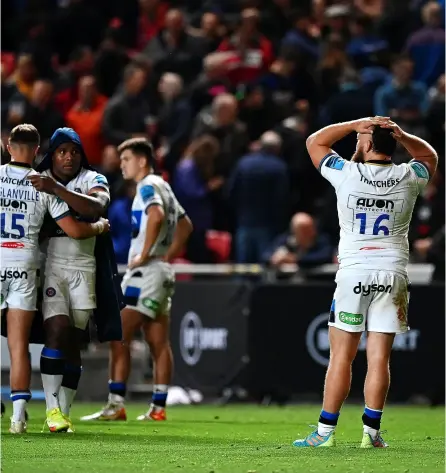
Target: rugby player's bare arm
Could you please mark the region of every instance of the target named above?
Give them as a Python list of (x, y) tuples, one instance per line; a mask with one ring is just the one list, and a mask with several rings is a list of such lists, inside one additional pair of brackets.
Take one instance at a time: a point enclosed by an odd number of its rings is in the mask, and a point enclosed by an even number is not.
[(140, 254), (133, 259), (129, 264), (130, 269), (143, 265), (150, 260), (150, 251), (159, 236), (165, 217), (165, 212), (161, 205), (155, 204), (149, 206), (146, 212), (148, 217), (145, 237), (144, 246)]
[(94, 223), (79, 222), (73, 217), (68, 215), (56, 220), (56, 222), (66, 235), (74, 239), (81, 240), (90, 238), (109, 231), (109, 223), (107, 219), (100, 218), (98, 222)]
[(374, 118), (366, 118), (327, 126), (309, 136), (306, 142), (307, 149), (314, 166), (319, 169), (321, 162), (325, 156), (331, 153), (335, 153), (332, 147), (336, 142), (353, 132), (364, 134), (372, 134), (373, 126), (380, 124), (384, 118), (380, 117), (376, 117)]
[(98, 218), (104, 214), (110, 200), (108, 191), (101, 187), (95, 187), (91, 189), (87, 195), (66, 189), (63, 185), (57, 185), (54, 190), (54, 194), (67, 203), (67, 205), (79, 214), (85, 217)]
[(185, 214), (179, 218), (176, 229), (174, 235), (172, 243), (169, 248), (165, 257), (165, 260), (170, 263), (174, 259), (181, 253), (193, 229), (193, 225), (189, 217)]
[(392, 129), (393, 136), (407, 151), (415, 161), (418, 161), (424, 164), (428, 170), (431, 178), (435, 175), (438, 162), (438, 156), (434, 148), (426, 141), (416, 136), (403, 131), (396, 123), (390, 121), (383, 126), (383, 127)]

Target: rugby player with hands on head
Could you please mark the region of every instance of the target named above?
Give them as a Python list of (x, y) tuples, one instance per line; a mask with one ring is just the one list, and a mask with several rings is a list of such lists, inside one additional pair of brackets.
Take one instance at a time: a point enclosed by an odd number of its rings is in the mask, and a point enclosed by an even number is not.
[(11, 155), (11, 162), (0, 167), (1, 195), (1, 266), (2, 270), (1, 299), (2, 317), (6, 311), (8, 345), (11, 361), (10, 381), (13, 410), (10, 429), (10, 433), (22, 433), (26, 431), (25, 408), (31, 397), (30, 388), (29, 338), (36, 308), (38, 276), (40, 262), (39, 251), (39, 234), (47, 211), (61, 230), (72, 238), (79, 239), (87, 239), (108, 230), (108, 223), (105, 219), (95, 223), (79, 222), (71, 216), (67, 204), (55, 196), (37, 191), (30, 182), (30, 178), (37, 174), (31, 167), (39, 148), (40, 135), (33, 125), (23, 124), (15, 127), (11, 132), (8, 143), (8, 150)]
[[(323, 406), (317, 429), (305, 438), (293, 442), (295, 447), (335, 447), (335, 431), (342, 406), (350, 391), (352, 362), (355, 358), (362, 333), (367, 331), (367, 372), (364, 389), (365, 403), (361, 448), (388, 447), (381, 434), (381, 419), (390, 383), (389, 361), (395, 335), (408, 331), (408, 309), (410, 285), (407, 274), (409, 255), (408, 232), (416, 199), (434, 175), (438, 160), (437, 153), (426, 141), (405, 132), (387, 117), (373, 117), (328, 126), (311, 135), (307, 140), (307, 149), (314, 165), (335, 188), (340, 228), (339, 267), (336, 277), (336, 286), (329, 317), (330, 360), (326, 375)], [(351, 161), (343, 159), (331, 147), (350, 132), (357, 132), (357, 146)], [(394, 165), (391, 159), (398, 141), (413, 158), (409, 163)]]

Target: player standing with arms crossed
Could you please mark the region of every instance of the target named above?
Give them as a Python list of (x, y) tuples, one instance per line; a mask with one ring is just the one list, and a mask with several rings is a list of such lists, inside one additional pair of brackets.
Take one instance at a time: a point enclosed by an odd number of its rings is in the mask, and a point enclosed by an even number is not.
[(127, 180), (133, 180), (137, 183), (136, 194), (132, 207), (132, 238), (127, 271), (123, 279), (122, 286), (126, 306), (121, 313), (124, 343), (111, 341), (109, 395), (108, 404), (99, 412), (82, 418), (82, 420), (126, 420), (124, 401), (126, 393), (126, 385), (130, 372), (130, 344), (136, 331), (142, 328), (153, 358), (155, 370), (152, 403), (148, 412), (138, 417), (138, 420), (166, 420), (165, 408), (167, 396), (167, 390), (171, 380), (173, 364), (169, 335), (171, 297), (174, 291), (175, 275), (170, 263), (182, 250), (192, 230), (191, 222), (177, 200), (168, 183), (153, 173), (154, 152), (151, 145), (145, 138), (134, 138), (124, 142), (117, 148), (120, 154), (122, 175)]
[(44, 216), (48, 212), (66, 234), (76, 239), (89, 238), (108, 230), (108, 221), (103, 219), (93, 224), (76, 221), (70, 214), (66, 203), (54, 196), (38, 192), (32, 185), (29, 179), (37, 174), (31, 167), (39, 148), (40, 137), (35, 127), (26, 123), (13, 128), (9, 138), (8, 150), (11, 155), (11, 162), (0, 167), (1, 245), (1, 302), (2, 316), (6, 309), (8, 333), (8, 345), (11, 361), (10, 381), (13, 410), (10, 429), (11, 433), (26, 433), (25, 408), (31, 397), (30, 389), (29, 337), (36, 307), (39, 262), (39, 233), (44, 220)]
[[(47, 415), (46, 422), (51, 432), (73, 431), (70, 415), (70, 408), (77, 390), (81, 374), (81, 345), (83, 333), (87, 327), (91, 311), (96, 308), (95, 284), (96, 280), (96, 262), (94, 253), (96, 241), (96, 237), (78, 241), (69, 237), (55, 225), (49, 224), (49, 239), (46, 246), (45, 280), (43, 286), (43, 313), (45, 336), (45, 344), (41, 354), (41, 372), (46, 401)], [(96, 220), (104, 214), (110, 201), (109, 187), (105, 176), (90, 169), (79, 135), (72, 128), (61, 128), (56, 130), (51, 139), (49, 151), (39, 167), (49, 167), (40, 175), (31, 176), (30, 180), (38, 191), (55, 195), (67, 203), (80, 219), (84, 218)]]
[[(307, 148), (313, 163), (334, 187), (337, 195), (340, 228), (339, 269), (336, 278), (337, 287), (334, 294), (329, 320), (330, 360), (326, 375), (323, 406), (317, 429), (303, 440), (297, 440), (292, 444), (297, 447), (335, 447), (335, 430), (342, 405), (349, 393), (351, 382), (351, 365), (356, 355), (362, 332), (368, 331), (366, 352), (368, 369), (364, 387), (365, 405), (361, 448), (387, 447), (380, 433), (381, 418), (390, 382), (389, 362), (395, 334), (409, 330), (407, 316), (409, 297), (409, 285), (407, 270), (409, 255), (408, 232), (414, 206), (417, 198), (435, 173), (438, 160), (435, 150), (424, 140), (404, 132), (388, 118), (377, 117), (330, 125), (311, 135), (307, 141)], [(358, 134), (356, 151), (351, 161), (344, 160), (331, 149), (332, 145), (353, 131)], [(398, 141), (414, 159), (410, 162), (398, 165), (392, 163), (391, 157)]]

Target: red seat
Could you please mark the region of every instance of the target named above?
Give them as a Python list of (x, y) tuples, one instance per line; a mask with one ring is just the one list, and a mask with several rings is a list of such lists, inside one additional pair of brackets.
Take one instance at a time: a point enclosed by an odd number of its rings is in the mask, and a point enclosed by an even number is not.
[(208, 230), (206, 234), (206, 245), (215, 255), (217, 260), (216, 263), (224, 263), (228, 262), (231, 252), (232, 237), (230, 233), (221, 231), (212, 230)]

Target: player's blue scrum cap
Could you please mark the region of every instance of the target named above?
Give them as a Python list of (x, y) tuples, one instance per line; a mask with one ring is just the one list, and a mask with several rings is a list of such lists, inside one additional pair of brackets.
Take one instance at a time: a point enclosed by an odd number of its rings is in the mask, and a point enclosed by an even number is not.
[(81, 166), (87, 169), (91, 169), (85, 152), (82, 143), (78, 134), (71, 128), (65, 127), (61, 128), (58, 128), (53, 134), (50, 139), (49, 148), (40, 164), (38, 165), (36, 169), (39, 173), (52, 168), (52, 158), (53, 154), (57, 148), (61, 145), (65, 143), (71, 143), (75, 144), (79, 148), (81, 155)]

